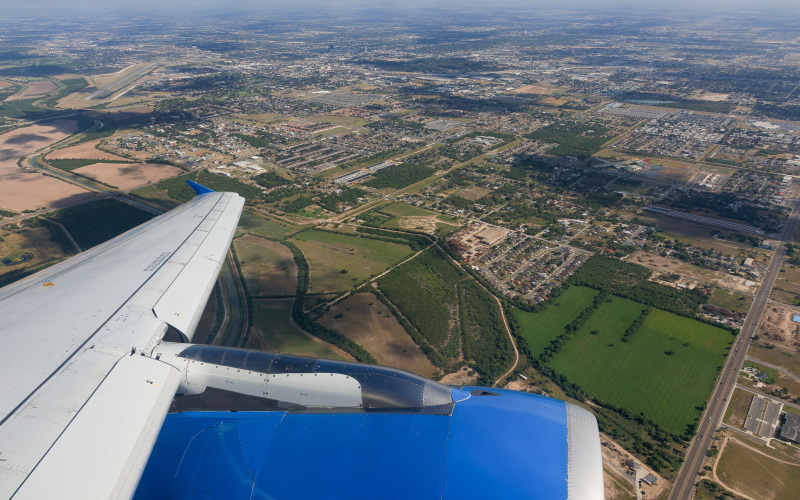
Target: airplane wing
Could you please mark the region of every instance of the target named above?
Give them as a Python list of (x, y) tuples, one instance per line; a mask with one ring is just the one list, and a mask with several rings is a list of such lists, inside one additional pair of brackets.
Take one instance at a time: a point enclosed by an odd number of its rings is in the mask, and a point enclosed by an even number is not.
[[(408, 498), (421, 499), (524, 498), (598, 500), (604, 497), (597, 420), (586, 410), (563, 401), (518, 392), (472, 387), (451, 387), (393, 368), (189, 343), (229, 247), (244, 203), (240, 196), (193, 186), (199, 194), (193, 200), (104, 244), (0, 290), (0, 498), (224, 498), (313, 499)], [(169, 325), (183, 337), (180, 343), (163, 342)], [(238, 411), (243, 401), (254, 411)]]
[(169, 325), (190, 339), (226, 256), (243, 206), (243, 198), (233, 193), (217, 193), (197, 187), (203, 193), (183, 205), (86, 252), (0, 290), (0, 498), (131, 498), (180, 381), (175, 367), (142, 355), (160, 342)]

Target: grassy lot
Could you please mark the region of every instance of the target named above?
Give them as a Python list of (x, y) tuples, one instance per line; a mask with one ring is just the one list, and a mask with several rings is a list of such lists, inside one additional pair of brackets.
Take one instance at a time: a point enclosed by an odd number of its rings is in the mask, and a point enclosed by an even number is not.
[(309, 264), (310, 270), (310, 281), (309, 292), (314, 293), (346, 290), (400, 262), (411, 254), (411, 249), (406, 245), (381, 241), (367, 238), (312, 230), (300, 233), (292, 237), (292, 241), (301, 249)]
[[(51, 265), (64, 258), (69, 254), (76, 252), (59, 227), (46, 222), (31, 221), (36, 227), (7, 231), (0, 228), (0, 287), (8, 284), (44, 266)], [(13, 263), (8, 266), (2, 262), (7, 259)]]
[(260, 296), (291, 295), (296, 293), (297, 287), (297, 267), (289, 248), (279, 243), (248, 235), (234, 241), (234, 248), (249, 292), (254, 296)]
[(298, 228), (289, 224), (281, 222), (244, 211), (241, 215), (238, 227), (238, 232), (281, 239), (297, 231)]
[(436, 215), (435, 213), (422, 208), (411, 205), (405, 203), (395, 202), (380, 209), (379, 211), (386, 214), (396, 216), (431, 216)]
[(779, 274), (775, 284), (775, 288), (788, 292), (795, 295), (800, 295), (800, 267), (794, 267), (784, 264)]
[(683, 434), (689, 425), (695, 422), (710, 391), (733, 336), (725, 330), (688, 318), (657, 310), (652, 312), (628, 342), (620, 341), (625, 329), (636, 320), (645, 306), (630, 300), (613, 297), (610, 301), (602, 304), (577, 333), (548, 364), (599, 400), (626, 409), (634, 414), (643, 413), (654, 422), (676, 434)]
[(709, 303), (716, 306), (725, 308), (740, 313), (747, 313), (752, 303), (752, 297), (751, 297), (719, 288), (715, 288), (710, 297)]
[(533, 313), (515, 309), (514, 313), (532, 353), (535, 356), (542, 352), (550, 343), (554, 339), (564, 333), (564, 327), (574, 320), (578, 315), (592, 303), (593, 298), (597, 295), (597, 291), (588, 287), (572, 286), (563, 292), (551, 305), (541, 312)]
[(742, 389), (736, 388), (728, 404), (723, 420), (723, 422), (733, 427), (741, 429), (747, 416), (753, 398), (753, 394)]
[(290, 319), (293, 299), (283, 299), (279, 300), (253, 300), (254, 327), (260, 331), (268, 350), (278, 352), (306, 356), (343, 360), (353, 360), (332, 346), (313, 337), (296, 326)]
[(800, 499), (800, 465), (790, 465), (753, 451), (749, 448), (770, 450), (764, 446), (752, 441), (747, 441), (748, 448), (740, 443), (740, 438), (735, 438), (727, 443), (717, 467), (717, 474), (721, 481), (736, 490), (755, 498), (766, 498), (778, 500)]
[(747, 355), (762, 361), (782, 368), (797, 376), (800, 376), (800, 358), (776, 349), (767, 348), (759, 344), (753, 344), (748, 351)]

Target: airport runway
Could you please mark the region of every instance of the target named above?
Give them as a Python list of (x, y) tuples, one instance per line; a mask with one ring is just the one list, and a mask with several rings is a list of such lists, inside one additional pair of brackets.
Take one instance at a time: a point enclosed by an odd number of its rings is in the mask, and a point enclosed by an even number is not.
[(695, 483), (702, 470), (704, 460), (712, 442), (714, 434), (719, 425), (727, 405), (727, 400), (732, 396), (738, 374), (743, 366), (749, 345), (763, 314), (785, 255), (786, 243), (791, 242), (800, 216), (800, 197), (795, 200), (790, 215), (781, 237), (781, 241), (773, 256), (741, 330), (730, 352), (705, 411), (700, 420), (696, 437), (691, 445), (685, 461), (679, 473), (669, 500), (690, 500)]

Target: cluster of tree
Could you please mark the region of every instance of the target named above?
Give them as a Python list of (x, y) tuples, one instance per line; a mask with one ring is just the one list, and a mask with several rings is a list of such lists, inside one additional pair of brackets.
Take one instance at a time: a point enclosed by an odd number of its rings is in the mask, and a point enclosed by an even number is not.
[(297, 213), (303, 210), (314, 203), (313, 199), (305, 195), (301, 195), (293, 199), (285, 202), (282, 207), (285, 212), (292, 213)]
[(318, 202), (319, 205), (328, 210), (340, 214), (342, 205), (354, 206), (358, 203), (358, 199), (366, 197), (368, 193), (364, 189), (344, 187), (339, 194), (334, 193), (321, 197)]
[(268, 189), (286, 184), (290, 181), (289, 180), (279, 175), (273, 170), (252, 177), (252, 180), (258, 184)]
[(512, 347), (506, 334), (501, 312), (497, 304), (490, 294), (479, 285), (471, 280), (464, 280), (458, 284), (461, 332), (464, 345), (465, 357), (473, 362), (475, 368), (482, 376), (482, 382), (489, 384), (511, 364), (513, 357)]
[(380, 290), (374, 290), (374, 295), (386, 306), (406, 332), (435, 366), (442, 369), (448, 366), (446, 359), (435, 350), (419, 332), (397, 309)]
[(610, 130), (601, 124), (590, 122), (569, 122), (565, 123), (554, 123), (524, 136), (531, 139), (557, 143), (557, 147), (547, 153), (562, 156), (574, 156), (580, 159), (585, 159), (599, 151), (604, 143), (611, 139)]
[(425, 234), (400, 232), (360, 226), (355, 229), (356, 231), (374, 239), (409, 245), (413, 252), (420, 251), (427, 247), (432, 241), (430, 237)]
[(669, 203), (672, 207), (689, 211), (701, 208), (711, 211), (723, 217), (744, 221), (753, 224), (759, 224), (759, 208), (749, 201), (738, 197), (731, 193), (723, 193), (697, 192), (689, 191), (685, 192), (679, 191), (675, 191)]
[(467, 209), (471, 207), (474, 203), (471, 201), (457, 195), (451, 195), (442, 200), (442, 203), (453, 206), (458, 209)]
[(373, 179), (363, 183), (367, 186), (379, 189), (388, 187), (397, 189), (401, 189), (427, 178), (434, 174), (435, 170), (422, 165), (417, 165), (409, 163), (405, 163), (382, 170), (373, 175)]
[(630, 325), (628, 327), (624, 333), (621, 340), (624, 342), (628, 342), (650, 314), (653, 310), (652, 306), (647, 306), (649, 307), (644, 308), (640, 314), (634, 322)]
[(91, 248), (149, 220), (155, 216), (151, 213), (114, 199), (105, 199), (58, 210), (47, 215), (47, 219), (62, 224), (73, 237), (78, 245), (83, 249)]
[(236, 137), (249, 144), (253, 147), (261, 149), (268, 149), (272, 148), (272, 142), (269, 138), (260, 137), (238, 133), (232, 133), (229, 135)]
[(395, 304), (401, 312), (433, 347), (438, 348), (442, 347), (449, 337), (452, 312), (455, 308), (455, 285), (462, 277), (458, 270), (452, 266), (436, 247), (423, 252), (413, 259), (379, 279), (378, 283), (380, 288), (391, 302)]

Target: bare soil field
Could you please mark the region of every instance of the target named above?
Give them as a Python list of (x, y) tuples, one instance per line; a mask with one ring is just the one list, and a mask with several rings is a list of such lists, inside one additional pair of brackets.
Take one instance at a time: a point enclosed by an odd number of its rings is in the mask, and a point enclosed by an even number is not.
[(322, 325), (340, 332), (358, 343), (374, 355), (378, 363), (412, 372), (427, 377), (432, 376), (436, 370), (418, 346), (412, 340), (385, 306), (371, 293), (358, 293), (334, 305), (319, 321)]
[[(638, 459), (604, 434), (600, 432), (600, 439), (602, 444), (601, 451), (605, 478), (614, 478), (612, 490), (618, 490), (615, 495), (609, 496), (608, 481), (606, 485), (606, 499), (629, 498), (635, 492), (632, 479), (635, 477), (630, 469), (625, 463), (630, 460), (638, 462)], [(642, 468), (639, 473), (640, 478), (652, 473), (657, 479), (656, 483), (650, 487), (642, 482), (641, 486), (644, 498), (656, 498), (666, 489), (669, 484), (664, 478), (642, 463)]]
[(676, 260), (642, 251), (637, 251), (623, 259), (666, 273), (674, 273), (698, 281), (710, 283), (722, 288), (733, 290), (740, 293), (751, 294), (755, 292), (756, 288), (755, 284), (748, 286), (748, 280), (737, 276), (732, 276), (726, 273), (699, 268), (699, 267)]
[(0, 160), (0, 177), (7, 174), (16, 173), (20, 172), (20, 169), (17, 164), (18, 159), (11, 158), (7, 159)]
[(55, 150), (47, 155), (46, 158), (51, 159), (87, 159), (110, 160), (127, 160), (126, 158), (97, 149), (100, 139), (93, 141)]
[(457, 193), (457, 195), (463, 198), (467, 199), (471, 201), (476, 201), (481, 198), (491, 193), (493, 191), (490, 189), (477, 186), (472, 186), (462, 190)]
[(62, 207), (88, 197), (96, 196), (95, 194), (78, 186), (64, 182), (55, 178), (36, 173), (21, 172), (5, 175), (0, 180), (0, 207), (14, 211), (32, 210), (44, 207)]
[(397, 222), (399, 228), (409, 230), (420, 230), (433, 235), (437, 229), (437, 224), (442, 222), (434, 216), (409, 216), (398, 218)]
[[(478, 377), (477, 373), (466, 366), (456, 372), (445, 375), (440, 381), (442, 384), (449, 385), (475, 385)], [(473, 374), (470, 375), (471, 370)]]
[(20, 128), (0, 135), (0, 159), (12, 158), (16, 161), (20, 157), (29, 155), (42, 148), (65, 138), (77, 130), (77, 122), (70, 120), (59, 120), (50, 123)]
[(793, 321), (794, 315), (800, 315), (800, 308), (776, 303), (770, 303), (766, 309), (761, 323), (758, 328), (757, 332), (774, 345), (785, 352), (797, 352), (800, 347), (800, 324)]
[(22, 93), (12, 96), (7, 99), (8, 101), (15, 100), (37, 98), (46, 96), (49, 93), (58, 88), (56, 84), (48, 80), (32, 82), (28, 86)]
[(235, 240), (234, 245), (241, 268), (242, 274), (245, 279), (249, 292), (255, 296), (270, 296), (291, 295), (296, 293), (297, 285), (297, 267), (292, 254), (288, 247), (279, 243), (250, 235), (246, 235)]
[(179, 175), (185, 172), (179, 168), (170, 165), (139, 163), (130, 163), (126, 164), (114, 163), (99, 163), (75, 169), (74, 172), (123, 189), (128, 189)]
[(515, 89), (511, 92), (518, 93), (546, 94), (553, 94), (554, 89), (542, 86), (536, 85), (526, 85)]

